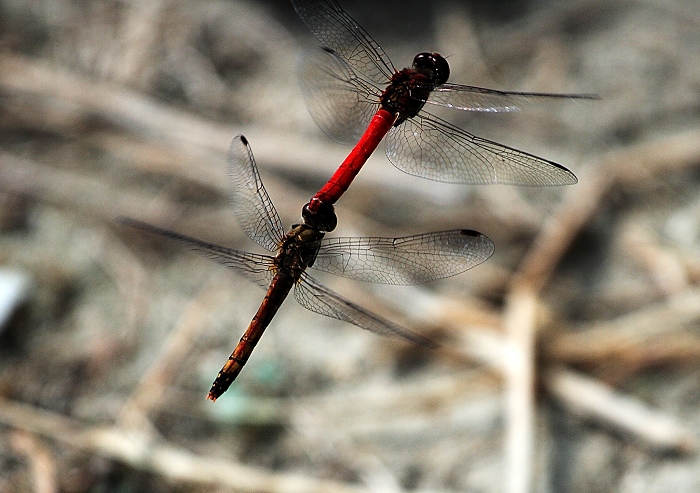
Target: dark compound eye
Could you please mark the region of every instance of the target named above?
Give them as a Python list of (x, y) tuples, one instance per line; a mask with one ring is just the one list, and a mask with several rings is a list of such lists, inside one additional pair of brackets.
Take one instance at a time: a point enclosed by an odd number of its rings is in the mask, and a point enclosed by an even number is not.
[(413, 63), (413, 69), (418, 72), (427, 75), (435, 85), (440, 85), (448, 81), (450, 71), (449, 69), (449, 65), (446, 59), (437, 53), (422, 52), (415, 56)]

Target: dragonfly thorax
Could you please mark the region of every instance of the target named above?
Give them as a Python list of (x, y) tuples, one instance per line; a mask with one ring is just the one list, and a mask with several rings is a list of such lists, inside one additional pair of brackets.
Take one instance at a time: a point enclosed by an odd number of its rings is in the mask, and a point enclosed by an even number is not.
[(426, 74), (418, 72), (411, 68), (406, 68), (393, 74), (390, 85), (386, 89), (382, 95), (380, 101), (381, 106), (388, 111), (397, 116), (394, 126), (398, 126), (409, 118), (416, 116), (423, 106), (429, 95), (433, 84)]
[(279, 252), (275, 258), (275, 262), (278, 272), (285, 272), (296, 280), (300, 277), (302, 272), (313, 264), (319, 249), (321, 240), (325, 233), (318, 230), (305, 224), (292, 225), (292, 229), (284, 236)]

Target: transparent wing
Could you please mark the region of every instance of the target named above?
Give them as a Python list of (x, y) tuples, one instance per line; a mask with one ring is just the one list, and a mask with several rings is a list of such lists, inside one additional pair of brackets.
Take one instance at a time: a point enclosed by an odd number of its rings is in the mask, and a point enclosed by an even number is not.
[(573, 184), (578, 181), (573, 173), (559, 164), (471, 134), (444, 121), (426, 112), (422, 112), (417, 116), (407, 120), (390, 131), (386, 139), (386, 153), (389, 160), (398, 168), (406, 173), (442, 182), (470, 184), (501, 184), (535, 186), (548, 186)]
[(549, 101), (561, 101), (583, 99), (591, 100), (598, 99), (596, 96), (584, 94), (560, 94), (517, 92), (510, 92), (465, 85), (447, 83), (436, 87), (432, 90), (426, 102), (431, 104), (475, 112), (507, 112), (518, 111), (530, 105), (542, 103)]
[(300, 280), (295, 287), (295, 297), (301, 305), (311, 311), (333, 318), (348, 322), (366, 330), (385, 336), (399, 337), (420, 345), (432, 348), (437, 347), (434, 342), (386, 320), (364, 309), (345, 299), (336, 293), (324, 287), (307, 274), (303, 273)]
[(389, 284), (411, 285), (456, 275), (474, 267), (489, 258), (494, 253), (494, 244), (489, 238), (475, 231), (467, 230), (452, 230), (395, 238), (331, 238), (323, 240), (312, 268), (349, 278), (369, 282)]
[(263, 185), (249, 144), (246, 138), (238, 134), (231, 143), (228, 155), (229, 175), (232, 187), (231, 198), (235, 216), (244, 232), (256, 243), (270, 251), (277, 251), (284, 235), (284, 231), (281, 220)]
[(296, 12), (320, 43), (343, 59), (360, 77), (378, 84), (386, 85), (395, 71), (393, 64), (383, 50), (365, 30), (361, 28), (353, 18), (343, 10), (336, 1), (292, 0)]
[(268, 287), (274, 275), (273, 264), (273, 258), (266, 255), (260, 255), (236, 250), (210, 243), (169, 230), (161, 228), (130, 218), (119, 218), (119, 222), (144, 231), (172, 239), (200, 254), (233, 269), (253, 282), (264, 288)]
[(348, 64), (333, 53), (323, 50), (319, 51), (304, 58), (300, 70), (300, 80), (307, 108), (318, 126), (333, 139), (343, 144), (355, 144), (362, 135), (374, 114), (378, 109), (381, 90), (359, 78)]

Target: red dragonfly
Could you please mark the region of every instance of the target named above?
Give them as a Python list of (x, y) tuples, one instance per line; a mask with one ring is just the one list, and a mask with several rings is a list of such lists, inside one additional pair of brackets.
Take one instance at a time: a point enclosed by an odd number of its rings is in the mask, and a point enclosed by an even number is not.
[(426, 347), (435, 347), (433, 342), (374, 314), (347, 300), (320, 284), (306, 272), (307, 267), (362, 281), (403, 285), (415, 284), (455, 275), (482, 263), (492, 255), (495, 247), (489, 238), (472, 230), (452, 230), (395, 238), (323, 238), (326, 232), (335, 229), (336, 219), (332, 205), (325, 205), (312, 215), (304, 206), (302, 213), (304, 223), (295, 225), (285, 234), (280, 218), (261, 181), (249, 144), (243, 135), (233, 139), (229, 152), (229, 174), (233, 185), (232, 200), (235, 215), (244, 232), (259, 245), (277, 254), (273, 256), (245, 252), (217, 245), (132, 219), (122, 218), (122, 223), (176, 240), (203, 255), (233, 269), (268, 291), (243, 336), (212, 385), (208, 398), (214, 401), (225, 392), (240, 372), (269, 323), (292, 288), (299, 303), (309, 310), (351, 323), (381, 335), (396, 336)]
[(326, 185), (315, 195), (309, 205), (313, 211), (319, 202), (334, 203), (348, 187), (364, 163), (386, 135), (386, 155), (395, 166), (404, 172), (442, 182), (473, 184), (502, 184), (540, 186), (575, 184), (577, 180), (574, 174), (559, 164), (471, 134), (450, 124), (425, 110), (424, 105), (429, 104), (477, 112), (511, 112), (540, 100), (596, 99), (589, 95), (512, 92), (448, 83), (449, 66), (445, 58), (436, 53), (420, 53), (415, 57), (411, 68), (397, 70), (379, 45), (336, 1), (292, 0), (295, 10), (321, 44), (323, 51), (309, 60), (301, 70), (302, 84), (307, 105), (315, 121), (329, 136), (342, 143), (358, 143)]

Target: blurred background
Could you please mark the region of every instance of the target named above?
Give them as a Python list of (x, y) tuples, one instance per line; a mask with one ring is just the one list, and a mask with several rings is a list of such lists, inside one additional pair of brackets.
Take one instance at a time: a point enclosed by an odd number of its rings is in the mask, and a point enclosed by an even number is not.
[(453, 82), (510, 90), (599, 94), (602, 100), (549, 104), (516, 114), (442, 115), (468, 131), (564, 164), (580, 178), (576, 186), (554, 188), (476, 187), (440, 184), (400, 173), (377, 151), (337, 207), (339, 236), (397, 236), (454, 228), (476, 229), (494, 240), (497, 252), (487, 263), (456, 277), (417, 287), (387, 287), (322, 277), (323, 283), (363, 306), (443, 344), (432, 352), (306, 311), (290, 299), (283, 305), (233, 388), (215, 404), (205, 400), (209, 386), (255, 313), (264, 293), (241, 277), (172, 243), (117, 225), (114, 218), (129, 216), (226, 246), (260, 252), (241, 232), (228, 205), (225, 153), (234, 134), (244, 134), (250, 142), (266, 187), (286, 227), (299, 220), (300, 209), (350, 151), (321, 134), (306, 111), (295, 71), (301, 56), (318, 45), (286, 1), (1, 0), (0, 5), (0, 492), (149, 492), (172, 491), (333, 492), (465, 491), (482, 492), (700, 492), (697, 440), (700, 421), (700, 7), (695, 0), (439, 1), (344, 2), (345, 9), (378, 41), (400, 69), (419, 51), (436, 51), (448, 57)]

